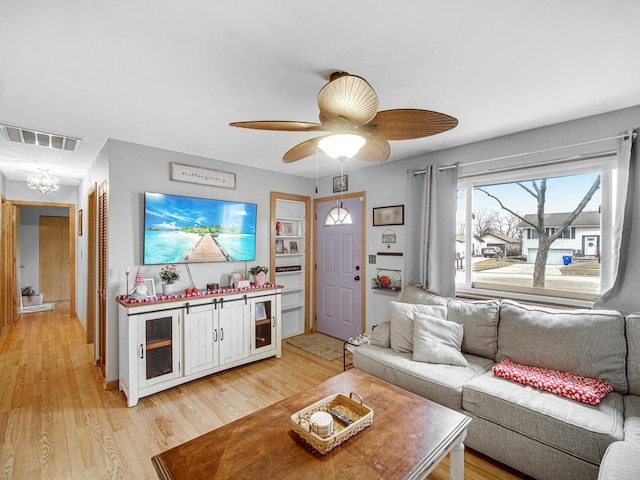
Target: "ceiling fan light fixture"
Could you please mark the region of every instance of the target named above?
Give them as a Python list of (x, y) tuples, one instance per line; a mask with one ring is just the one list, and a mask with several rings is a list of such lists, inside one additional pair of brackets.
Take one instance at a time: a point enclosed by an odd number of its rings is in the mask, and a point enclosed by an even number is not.
[(356, 155), (365, 144), (366, 142), (365, 138), (360, 135), (348, 133), (346, 134), (337, 134), (324, 137), (318, 142), (318, 147), (331, 158), (342, 160), (349, 159)]

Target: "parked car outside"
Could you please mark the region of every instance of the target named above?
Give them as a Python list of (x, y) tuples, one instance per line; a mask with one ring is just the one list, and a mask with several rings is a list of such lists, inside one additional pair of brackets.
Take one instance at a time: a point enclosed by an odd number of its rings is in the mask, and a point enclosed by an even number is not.
[(499, 247), (486, 247), (482, 249), (482, 253), (483, 257), (498, 257), (503, 255), (503, 250)]

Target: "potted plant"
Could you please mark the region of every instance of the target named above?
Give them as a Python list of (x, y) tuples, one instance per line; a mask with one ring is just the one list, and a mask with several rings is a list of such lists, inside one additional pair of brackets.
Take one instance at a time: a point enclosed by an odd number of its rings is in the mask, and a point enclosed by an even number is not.
[(249, 271), (250, 274), (253, 275), (255, 285), (258, 286), (264, 285), (266, 280), (266, 275), (268, 272), (268, 267), (264, 266), (253, 266)]
[(174, 286), (173, 286), (176, 281), (180, 279), (180, 274), (175, 264), (166, 266), (161, 269), (160, 277), (163, 282), (163, 293), (168, 294), (173, 293)]

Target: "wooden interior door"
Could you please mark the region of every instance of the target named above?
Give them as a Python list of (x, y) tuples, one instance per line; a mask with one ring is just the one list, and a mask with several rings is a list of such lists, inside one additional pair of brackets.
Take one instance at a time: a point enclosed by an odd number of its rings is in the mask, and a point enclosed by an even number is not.
[(96, 240), (97, 192), (95, 187), (89, 191), (87, 206), (87, 226), (86, 230), (87, 240), (87, 287), (86, 294), (87, 316), (87, 324), (86, 339), (87, 343), (95, 343), (96, 313), (96, 309), (98, 297), (96, 266), (96, 255), (97, 249)]
[(0, 336), (4, 334), (7, 328), (15, 319), (14, 315), (17, 309), (16, 301), (17, 297), (15, 282), (13, 280), (16, 274), (15, 254), (13, 228), (14, 222), (12, 221), (14, 210), (11, 203), (1, 196), (2, 220), (2, 231), (0, 241), (1, 248), (0, 299)]
[(70, 300), (70, 282), (69, 217), (40, 216), (39, 247), (40, 257), (39, 266), (39, 291), (44, 294), (44, 302), (50, 302)]
[(108, 181), (106, 180), (98, 186), (98, 203), (97, 207), (98, 217), (98, 293), (98, 311), (99, 335), (98, 362), (101, 367), (103, 375), (106, 377), (106, 337), (107, 303), (107, 239), (108, 205)]

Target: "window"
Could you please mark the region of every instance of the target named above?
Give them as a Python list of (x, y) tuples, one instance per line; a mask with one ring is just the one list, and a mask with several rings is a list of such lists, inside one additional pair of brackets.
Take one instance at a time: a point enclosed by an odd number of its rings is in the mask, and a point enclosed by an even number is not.
[[(459, 181), (456, 242), (456, 288), (458, 292), (493, 293), (497, 290), (515, 298), (528, 298), (532, 295), (570, 299), (567, 303), (594, 300), (610, 283), (601, 274), (610, 258), (602, 253), (602, 246), (610, 244), (613, 201), (614, 162), (610, 160), (598, 166), (565, 168), (556, 176), (540, 177), (528, 170), (506, 173), (503, 180), (494, 174), (490, 180), (479, 177)], [(495, 254), (496, 245), (503, 251)], [(539, 210), (543, 213), (540, 221)]]
[(324, 225), (328, 226), (351, 225), (353, 223), (352, 218), (349, 212), (344, 208), (337, 206), (331, 209), (326, 215), (324, 221)]

